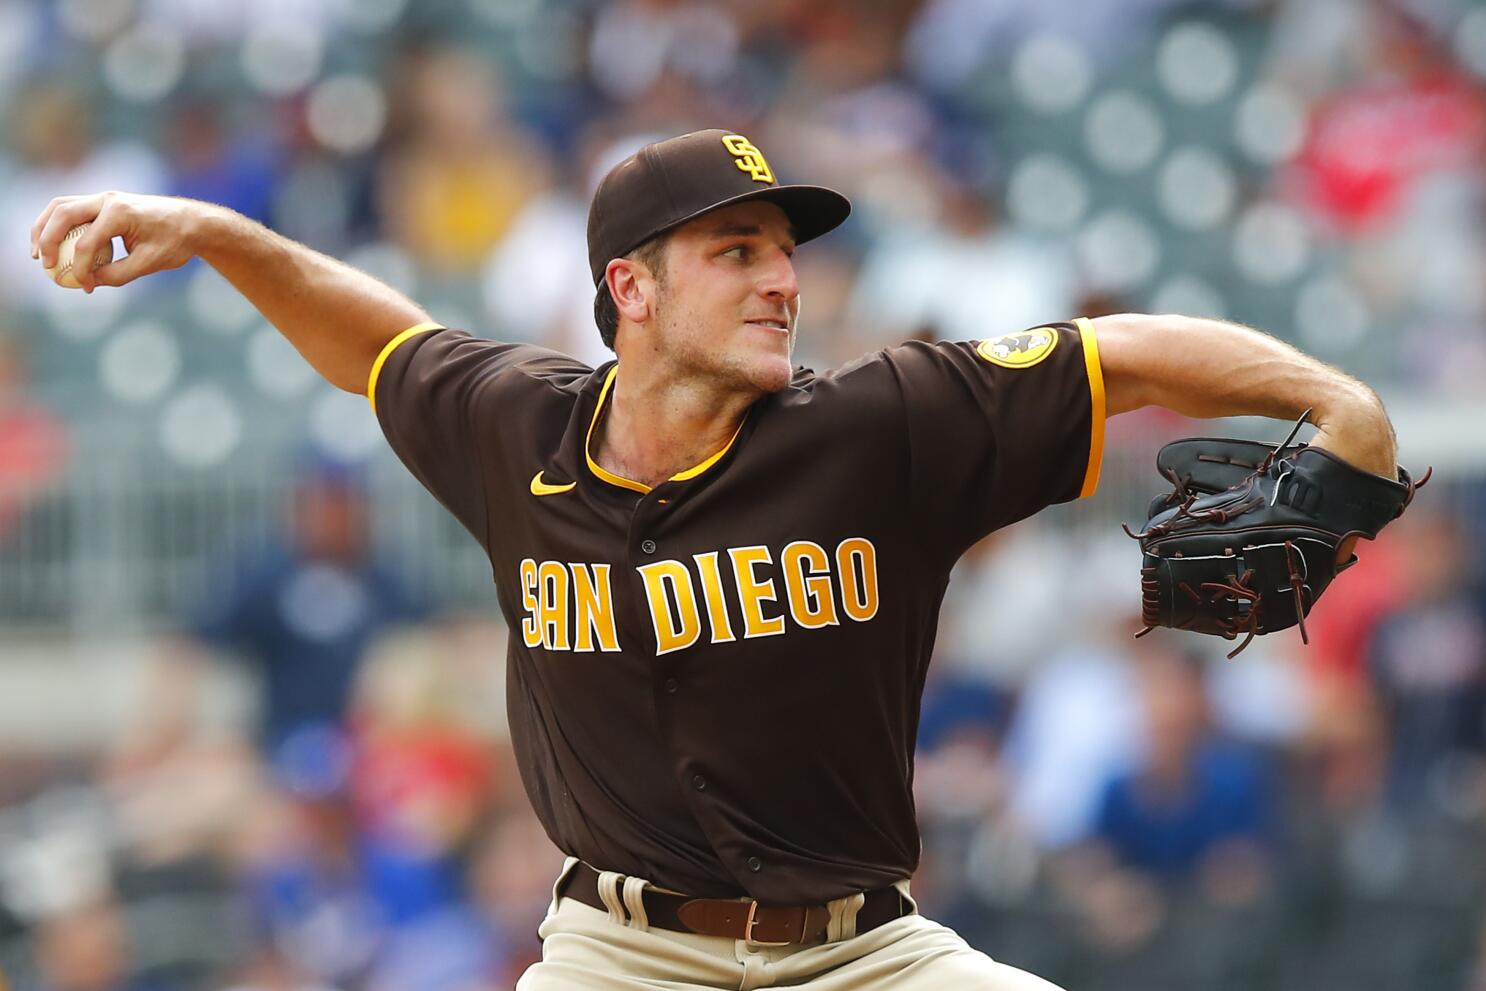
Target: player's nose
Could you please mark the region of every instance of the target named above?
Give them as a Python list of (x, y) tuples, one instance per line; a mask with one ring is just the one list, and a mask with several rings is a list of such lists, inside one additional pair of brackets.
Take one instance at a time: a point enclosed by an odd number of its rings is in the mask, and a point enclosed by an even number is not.
[(797, 276), (790, 256), (781, 249), (771, 252), (769, 261), (763, 266), (757, 286), (760, 295), (772, 300), (776, 300), (791, 304), (798, 298), (800, 292)]

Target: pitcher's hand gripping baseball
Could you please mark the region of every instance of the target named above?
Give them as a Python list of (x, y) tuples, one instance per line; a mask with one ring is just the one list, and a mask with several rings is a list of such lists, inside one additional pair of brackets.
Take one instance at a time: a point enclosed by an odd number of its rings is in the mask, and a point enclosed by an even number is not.
[(191, 239), (201, 204), (186, 199), (111, 192), (80, 196), (64, 196), (51, 200), (31, 228), (32, 253), (47, 269), (56, 266), (61, 244), (72, 229), (84, 224), (89, 225), (73, 246), (74, 259), (93, 259), (116, 237), (123, 239), (126, 255), (96, 268), (86, 264), (76, 266), (73, 274), (82, 289), (88, 293), (98, 286), (121, 286), (142, 276), (184, 265), (194, 254)]

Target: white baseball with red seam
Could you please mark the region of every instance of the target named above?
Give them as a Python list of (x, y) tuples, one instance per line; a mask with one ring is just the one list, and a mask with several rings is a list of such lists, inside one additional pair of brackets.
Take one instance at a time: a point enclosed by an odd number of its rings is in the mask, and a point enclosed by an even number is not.
[[(59, 245), (56, 265), (46, 268), (47, 273), (58, 285), (68, 288), (82, 288), (76, 276), (77, 267), (74, 256), (76, 241), (91, 227), (88, 222), (70, 229)], [(93, 270), (113, 260), (113, 247), (111, 239), (102, 244), (95, 253), (92, 260)]]

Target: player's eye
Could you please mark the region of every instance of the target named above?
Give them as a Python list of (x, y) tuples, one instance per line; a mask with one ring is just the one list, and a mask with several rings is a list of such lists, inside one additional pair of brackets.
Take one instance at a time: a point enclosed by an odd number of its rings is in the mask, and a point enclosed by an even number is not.
[(721, 253), (725, 256), (732, 256), (739, 259), (744, 258), (747, 254), (747, 246), (743, 245), (734, 245)]

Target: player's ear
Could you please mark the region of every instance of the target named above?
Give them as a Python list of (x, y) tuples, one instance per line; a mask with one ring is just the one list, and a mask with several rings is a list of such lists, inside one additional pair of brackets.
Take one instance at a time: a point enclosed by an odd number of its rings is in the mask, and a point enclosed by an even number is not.
[(618, 258), (610, 261), (606, 269), (605, 279), (620, 316), (636, 323), (644, 323), (651, 313), (651, 301), (646, 294), (653, 283), (645, 278), (646, 270), (642, 264), (627, 258)]

